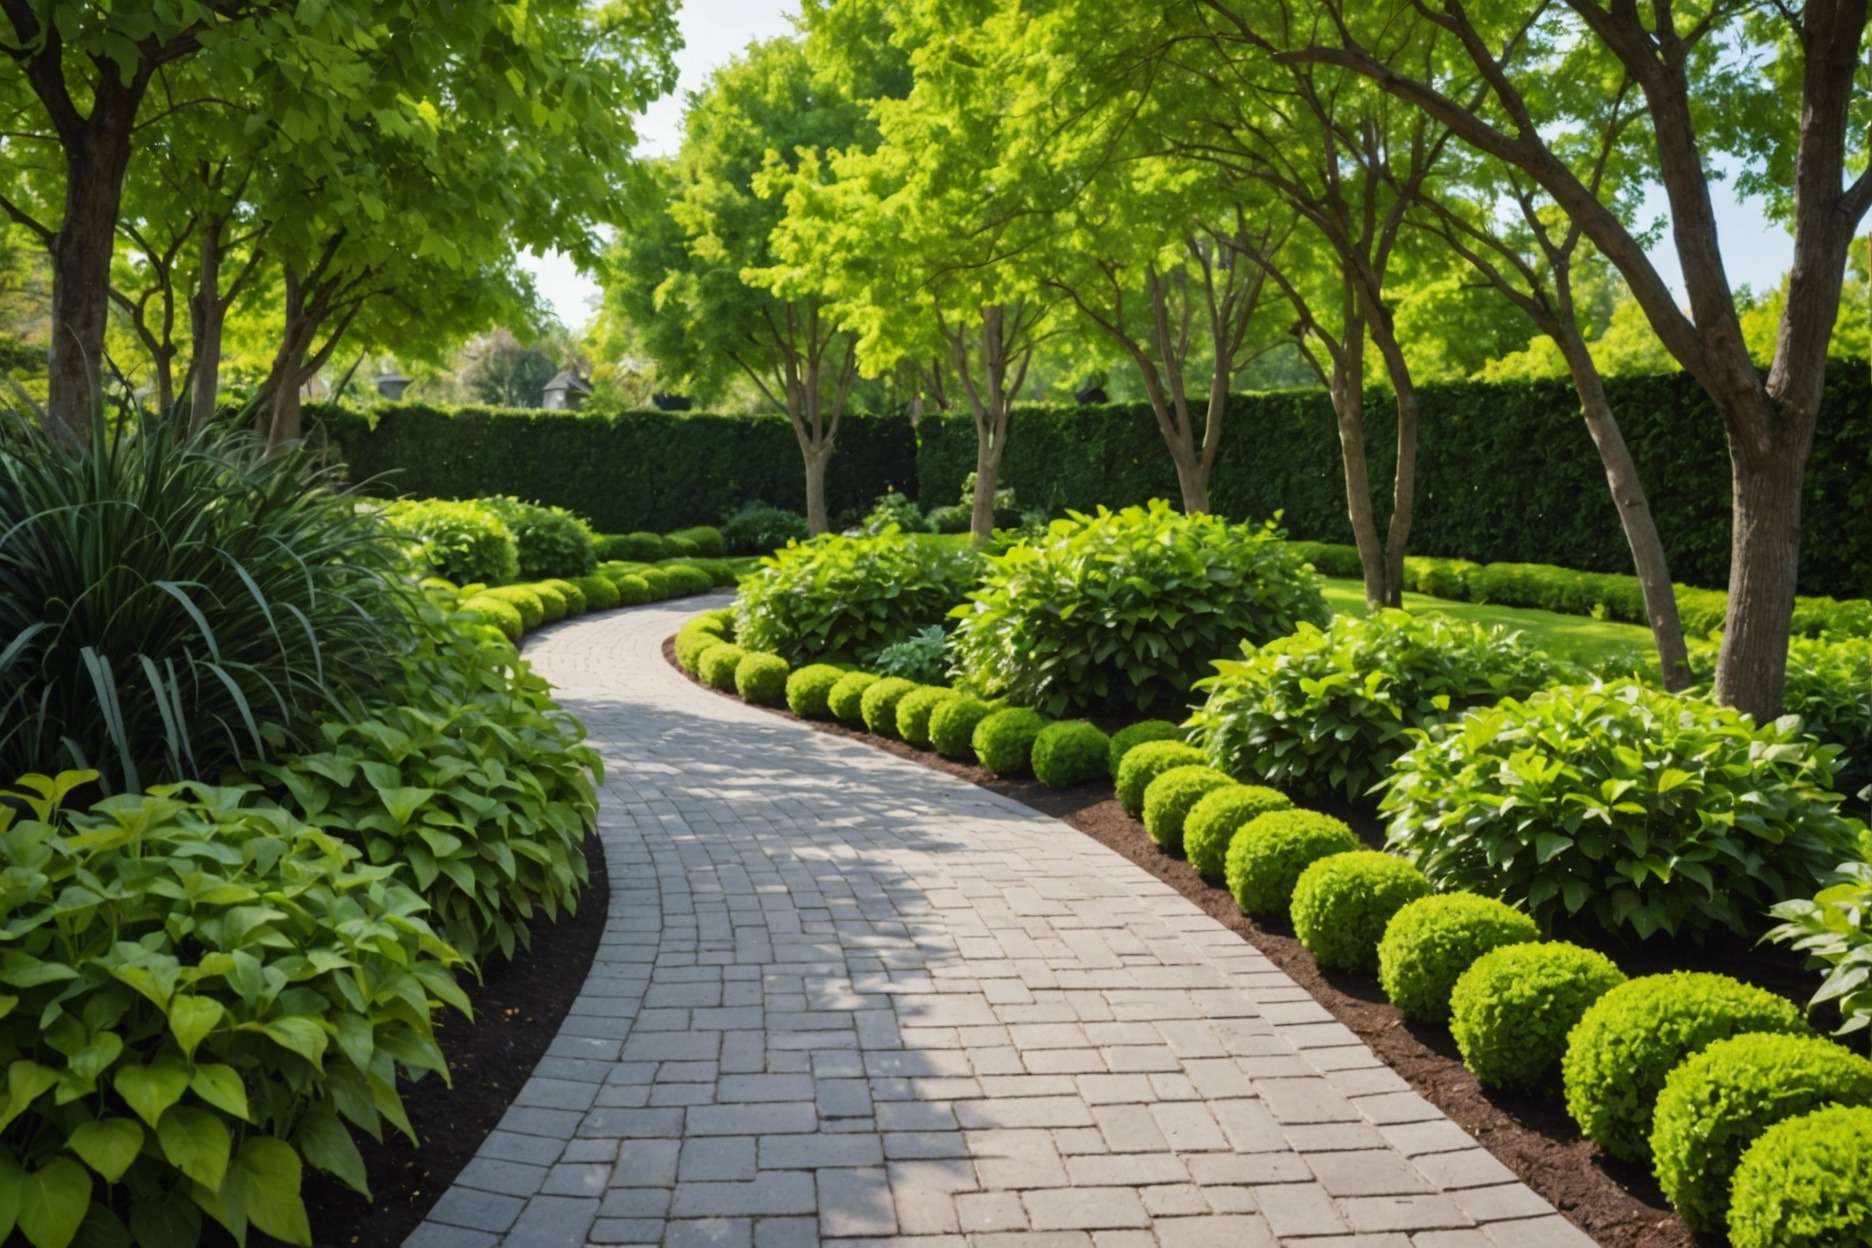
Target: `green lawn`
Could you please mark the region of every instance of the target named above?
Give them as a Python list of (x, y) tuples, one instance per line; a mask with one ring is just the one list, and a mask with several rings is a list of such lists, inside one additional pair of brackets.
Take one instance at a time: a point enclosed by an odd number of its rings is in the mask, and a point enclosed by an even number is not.
[[(1497, 625), (1521, 631), (1532, 641), (1557, 656), (1586, 664), (1636, 649), (1641, 658), (1649, 655), (1652, 643), (1649, 630), (1641, 626), (1533, 609), (1447, 600), (1417, 593), (1405, 593), (1404, 606), (1411, 611), (1435, 611), (1486, 625)], [(1362, 614), (1367, 610), (1360, 581), (1347, 578), (1322, 578), (1327, 602), (1335, 612), (1347, 611)]]

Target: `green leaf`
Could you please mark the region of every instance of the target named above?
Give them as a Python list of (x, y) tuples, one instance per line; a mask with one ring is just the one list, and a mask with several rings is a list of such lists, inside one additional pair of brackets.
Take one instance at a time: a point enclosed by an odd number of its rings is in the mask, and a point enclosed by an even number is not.
[(4, 1243), (16, 1224), (27, 1175), (9, 1156), (0, 1152), (0, 1243)]
[(71, 1131), (67, 1139), (68, 1147), (108, 1182), (114, 1183), (119, 1180), (138, 1155), (144, 1138), (143, 1129), (134, 1119), (115, 1117), (86, 1122)]
[(8, 1125), (30, 1106), (33, 1101), (60, 1081), (59, 1075), (54, 1071), (38, 1063), (25, 1059), (19, 1059), (9, 1064), (7, 1076), (7, 1099), (4, 1110), (0, 1112), (0, 1130)]
[(211, 1191), (219, 1190), (226, 1175), (231, 1146), (228, 1128), (216, 1114), (190, 1106), (174, 1105), (164, 1114), (157, 1128), (158, 1139), (165, 1157), (187, 1176)]
[(238, 1073), (233, 1067), (221, 1064), (200, 1064), (195, 1067), (189, 1078), (189, 1087), (202, 1099), (235, 1117), (245, 1120), (250, 1118), (245, 1087)]
[(59, 1157), (26, 1178), (21, 1187), (18, 1227), (34, 1248), (66, 1248), (73, 1241), (91, 1203), (92, 1179), (85, 1169), (70, 1158)]
[(179, 993), (169, 1002), (168, 1015), (171, 1029), (186, 1056), (192, 1057), (196, 1048), (221, 1020), (224, 1012), (223, 1007), (212, 999)]
[(177, 1193), (170, 1193), (158, 1199), (142, 1199), (134, 1201), (131, 1207), (130, 1226), (139, 1248), (197, 1248), (201, 1238), (201, 1211), (193, 1202)]
[(362, 1157), (347, 1129), (336, 1115), (328, 1109), (321, 1108), (309, 1112), (301, 1123), (295, 1142), (307, 1162), (337, 1177), (368, 1199), (371, 1195)]
[(245, 1176), (248, 1196), (248, 1213), (254, 1225), (266, 1233), (285, 1242), (310, 1248), (312, 1242), (307, 1213), (301, 1197), (301, 1164), (297, 1152), (283, 1140), (267, 1136), (252, 1136), (245, 1141), (240, 1151), (238, 1165)]
[(244, 1027), (257, 1029), (281, 1046), (303, 1057), (315, 1067), (322, 1068), (322, 1058), (328, 1042), (327, 1034), (314, 1019), (302, 1016), (287, 1016), (265, 1024), (245, 1024)]
[(152, 1128), (157, 1127), (165, 1112), (181, 1098), (189, 1083), (189, 1076), (185, 1068), (175, 1062), (160, 1062), (152, 1066), (121, 1066), (113, 1075), (113, 1086), (126, 1103)]

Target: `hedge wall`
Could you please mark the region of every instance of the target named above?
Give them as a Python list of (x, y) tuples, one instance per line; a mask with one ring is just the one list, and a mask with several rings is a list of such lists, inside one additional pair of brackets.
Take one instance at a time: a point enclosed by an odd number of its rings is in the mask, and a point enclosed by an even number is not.
[[(1628, 572), (1631, 564), (1598, 460), (1569, 383), (1429, 386), (1422, 393), (1418, 499), (1412, 551), (1484, 561), (1553, 563), (1582, 570)], [(1677, 582), (1726, 587), (1730, 524), (1728, 461), (1721, 426), (1702, 391), (1684, 376), (1616, 378), (1609, 383), (1611, 399), (1644, 478)], [(1233, 518), (1262, 518), (1284, 508), (1284, 525), (1295, 538), (1350, 543), (1335, 423), (1325, 393), (1289, 392), (1232, 397), (1223, 447), (1211, 481), (1212, 506)], [(1023, 506), (1091, 508), (1177, 495), (1174, 471), (1147, 405), (1095, 407), (1026, 407), (1014, 412), (1001, 475)], [(1861, 360), (1832, 363), (1808, 475), (1800, 583), (1804, 593), (1862, 597), (1872, 592), (1872, 380)], [(974, 432), (966, 414), (925, 418), (920, 428), (918, 483), (923, 500), (953, 501), (974, 462)], [(1390, 395), (1373, 393), (1365, 417), (1375, 500), (1381, 522), (1388, 516), (1395, 433)]]
[[(354, 409), (314, 404), (306, 409), (347, 463), (352, 481), (369, 481), (373, 493), (455, 498), (508, 494), (570, 508), (587, 518), (600, 532), (663, 531), (695, 524), (717, 523), (742, 502), (756, 498), (798, 511), (804, 508), (803, 467), (789, 423), (781, 418), (635, 411), (612, 414), (480, 407), (440, 408), (406, 402), (373, 409), (374, 427)], [(905, 419), (847, 415), (827, 475), (829, 510), (863, 507), (889, 487), (915, 491), (915, 439)]]

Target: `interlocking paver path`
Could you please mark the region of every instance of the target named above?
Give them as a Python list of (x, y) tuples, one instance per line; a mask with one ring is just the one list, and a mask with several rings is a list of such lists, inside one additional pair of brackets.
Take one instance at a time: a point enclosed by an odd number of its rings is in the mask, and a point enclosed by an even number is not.
[(533, 1248), (581, 1244), (758, 1245), (897, 1243), (961, 1248), (1324, 1245), (1382, 1248), (1528, 1248), (1591, 1244), (1260, 954), (1143, 870), (1057, 821), (957, 779), (695, 688), (665, 663), (659, 646), (683, 619), (719, 597), (588, 616), (533, 639), (527, 653), (603, 752), (607, 773), (599, 819), (612, 883), (607, 931), (588, 980), (549, 1051), (495, 1132), (407, 1242), (410, 1248)]

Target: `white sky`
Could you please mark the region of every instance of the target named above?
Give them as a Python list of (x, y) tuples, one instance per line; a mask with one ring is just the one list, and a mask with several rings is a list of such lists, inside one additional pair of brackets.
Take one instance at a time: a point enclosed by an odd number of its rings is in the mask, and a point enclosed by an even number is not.
[[(713, 71), (743, 50), (750, 42), (790, 33), (797, 6), (796, 0), (685, 0), (678, 18), (685, 46), (676, 57), (680, 75), (677, 91), (655, 102), (640, 120), (638, 152), (651, 155), (673, 154), (680, 144), (682, 119), (687, 94), (700, 89)], [(1722, 182), (1713, 186), (1724, 251), (1732, 283), (1761, 289), (1774, 288), (1791, 262), (1791, 239), (1782, 228), (1765, 220), (1757, 204), (1737, 200)], [(523, 266), (535, 275), (540, 290), (567, 326), (575, 329), (588, 321), (596, 310), (598, 285), (557, 252), (543, 257), (523, 257)], [(1680, 266), (1667, 234), (1651, 253), (1654, 264), (1682, 296)], [(1652, 196), (1647, 209), (1656, 216), (1664, 212), (1662, 193)]]

